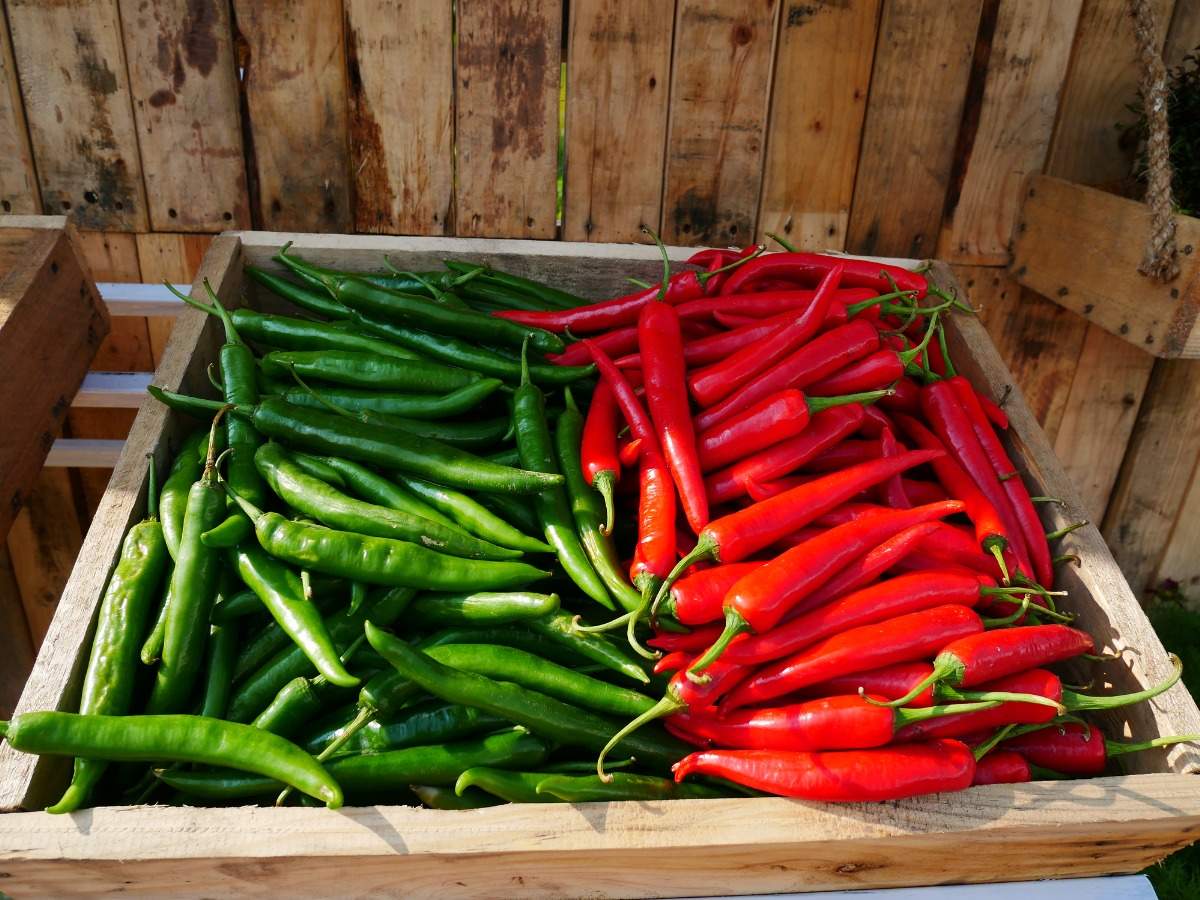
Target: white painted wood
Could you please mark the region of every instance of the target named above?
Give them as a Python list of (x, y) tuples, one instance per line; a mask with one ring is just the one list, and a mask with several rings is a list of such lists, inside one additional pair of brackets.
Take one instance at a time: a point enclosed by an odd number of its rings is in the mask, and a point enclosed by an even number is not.
[[(111, 315), (116, 316), (141, 317), (152, 316), (177, 316), (186, 305), (171, 293), (164, 284), (146, 284), (115, 282), (98, 282), (96, 286)], [(173, 286), (185, 293), (190, 291), (191, 285), (177, 283)]]
[(44, 466), (54, 468), (113, 468), (120, 456), (125, 444), (124, 440), (98, 439), (60, 439), (55, 440), (46, 458)]
[(143, 401), (148, 396), (146, 390), (153, 380), (153, 373), (145, 372), (88, 372), (85, 376), (82, 384), (72, 403), (73, 408), (122, 408), (135, 409), (140, 407)]
[[(1157, 896), (1148, 878), (1144, 875), (1091, 878), (1046, 880), (1033, 882), (1010, 882), (981, 885), (951, 885), (911, 888), (822, 892), (818, 896), (808, 892), (747, 896), (740, 900), (786, 900), (790, 898), (819, 896), (820, 900), (1076, 900), (1082, 896), (1092, 900), (1156, 900)], [(700, 896), (673, 900), (701, 900)]]

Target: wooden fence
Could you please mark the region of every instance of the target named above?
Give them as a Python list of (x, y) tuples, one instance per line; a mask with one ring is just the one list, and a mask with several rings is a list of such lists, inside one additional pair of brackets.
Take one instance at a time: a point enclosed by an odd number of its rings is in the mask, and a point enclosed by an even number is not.
[[(1005, 269), (1025, 175), (1040, 170), (1081, 183), (1108, 184), (1127, 177), (1132, 159), (1116, 125), (1128, 122), (1139, 76), (1125, 0), (403, 0), (7, 0), (0, 47), (0, 210), (16, 213), (69, 212), (76, 218), (94, 276), (102, 281), (190, 280), (213, 233), (230, 228), (636, 241), (647, 224), (678, 244), (741, 244), (774, 231), (803, 246), (902, 256), (938, 256), (953, 263), (1136, 589), (1170, 578), (1200, 585), (1200, 363), (1158, 361), (1010, 281)], [(46, 626), (108, 472), (49, 468), (0, 555), (0, 593), (21, 597), (30, 637), (14, 627), (10, 670), (26, 665)], [(170, 322), (118, 319), (94, 369), (146, 370), (158, 360)], [(1200, 0), (1152, 0), (1169, 65), (1200, 43)], [(122, 437), (132, 413), (74, 408), (66, 426), (72, 437)]]

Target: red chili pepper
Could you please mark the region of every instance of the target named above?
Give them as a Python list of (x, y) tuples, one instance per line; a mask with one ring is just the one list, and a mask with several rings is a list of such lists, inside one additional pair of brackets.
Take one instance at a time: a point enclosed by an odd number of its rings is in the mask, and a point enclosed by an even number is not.
[[(993, 559), (983, 554), (969, 533), (961, 526), (940, 522), (930, 524), (930, 534), (921, 540), (915, 550), (941, 561), (933, 568), (942, 568), (948, 563), (966, 567), (987, 575), (998, 577), (999, 573)], [(816, 519), (816, 524), (828, 527), (832, 527), (867, 516), (872, 516), (887, 512), (890, 508), (879, 504), (848, 502), (825, 513)], [(941, 497), (930, 502), (936, 502), (947, 498)]]
[(955, 376), (945, 381), (955, 393), (1008, 500), (1017, 526), (1026, 546), (1035, 579), (1045, 587), (1052, 587), (1054, 574), (1050, 551), (1043, 526), (1025, 485), (996, 434), (973, 386), (963, 376)]
[(953, 454), (954, 459), (971, 478), (981, 493), (998, 514), (1004, 529), (1003, 536), (1017, 559), (1019, 570), (1031, 579), (1034, 575), (1025, 540), (1010, 500), (983, 448), (969, 417), (953, 387), (945, 380), (925, 386), (921, 393), (922, 408), (933, 429), (942, 442)]
[(647, 642), (651, 646), (672, 653), (679, 652), (686, 652), (692, 656), (706, 648), (717, 635), (720, 629), (719, 625), (702, 625), (687, 633), (665, 632), (659, 632)]
[(751, 244), (737, 252), (726, 251), (729, 255), (712, 259), (705, 268), (712, 276), (705, 285), (705, 293), (710, 296), (718, 293), (731, 268), (737, 263), (742, 260), (748, 259), (762, 252), (762, 246)]
[(808, 426), (812, 415), (835, 407), (853, 404), (867, 404), (880, 398), (886, 392), (878, 391), (837, 397), (817, 398), (805, 397), (804, 393), (795, 389), (787, 389), (764, 399), (755, 405), (701, 433), (697, 438), (697, 449), (701, 470), (708, 472), (750, 456), (760, 450), (803, 433)]
[(863, 417), (863, 408), (857, 404), (832, 408), (813, 416), (807, 428), (800, 435), (783, 440), (708, 476), (704, 482), (711, 504), (728, 502), (744, 495), (751, 481), (769, 480), (788, 474), (818, 455), (841, 442), (858, 429)]
[(963, 637), (944, 646), (934, 660), (934, 671), (930, 677), (930, 684), (946, 684), (958, 688), (968, 688), (1008, 675), (1093, 652), (1094, 642), (1088, 633), (1060, 624), (1018, 627)]
[(863, 435), (867, 437), (878, 438), (881, 434), (883, 429), (888, 429), (895, 433), (896, 429), (894, 424), (887, 414), (876, 405), (871, 405), (864, 409), (865, 416), (861, 431)]
[[(693, 572), (675, 582), (671, 587), (661, 606), (661, 612), (675, 617), (680, 623), (691, 626), (720, 621), (722, 614), (722, 602), (730, 587), (746, 574), (764, 563), (760, 562), (736, 562), (719, 565), (697, 572)], [(694, 648), (700, 651), (709, 645), (710, 641)]]
[(879, 349), (879, 333), (871, 323), (863, 320), (853, 320), (845, 325), (822, 334), (810, 341), (764, 371), (716, 404), (706, 409), (696, 417), (696, 428), (704, 430), (769, 395), (790, 387), (802, 389), (836, 371), (852, 361)]
[(1002, 408), (985, 395), (976, 392), (976, 396), (986, 415), (993, 425), (1001, 430), (1007, 430), (1009, 427), (1009, 418)]
[(899, 564), (919, 546), (929, 534), (933, 534), (941, 522), (923, 522), (905, 529), (893, 536), (848, 565), (827, 583), (813, 592), (798, 608), (804, 610), (813, 609), (868, 585), (889, 569)]
[(588, 483), (601, 494), (605, 505), (607, 533), (611, 533), (614, 521), (614, 506), (613, 497), (614, 487), (620, 478), (621, 465), (617, 451), (618, 409), (615, 396), (608, 381), (601, 379), (594, 390), (583, 428), (581, 447), (581, 465)]
[(810, 303), (801, 309), (784, 325), (768, 337), (692, 374), (688, 379), (689, 390), (699, 404), (708, 407), (727, 396), (795, 347), (809, 340), (822, 325), (841, 276), (842, 268), (835, 265), (822, 281)]
[[(690, 300), (676, 307), (681, 319), (687, 321), (715, 317), (719, 314), (745, 315), (760, 320), (766, 317), (782, 319), (812, 306), (818, 291), (787, 289), (735, 295), (723, 295)], [(885, 295), (887, 299), (879, 299), (874, 291), (858, 288), (834, 289), (826, 308), (827, 319), (818, 319), (818, 323), (825, 322), (824, 328), (843, 323), (851, 316), (850, 310), (874, 309), (896, 295)]]
[[(797, 654), (762, 669), (736, 687), (722, 702), (722, 708), (728, 710), (751, 705), (757, 705), (835, 676), (863, 672), (898, 663), (922, 660), (954, 639), (984, 632), (982, 620), (973, 610), (961, 605), (950, 605), (909, 614), (882, 622), (851, 629), (829, 638)], [(717, 660), (723, 664), (734, 665), (721, 659)]]
[[(902, 730), (895, 738), (899, 741), (913, 741), (947, 737), (961, 738), (979, 731), (990, 731), (1009, 724), (1036, 724), (1050, 722), (1057, 714), (1057, 709), (1043, 703), (1010, 700), (1002, 702), (996, 707), (928, 722), (916, 723)], [(1030, 669), (980, 686), (980, 693), (986, 690), (1011, 695), (1023, 695), (1062, 703), (1062, 682), (1052, 673), (1043, 669)], [(925, 680), (914, 685), (914, 689), (922, 686), (922, 697), (929, 684), (927, 676)], [(911, 694), (911, 688), (909, 694), (893, 698), (893, 702)]]
[(640, 455), (642, 443), (641, 439), (632, 437), (632, 435), (628, 434), (618, 442), (617, 454), (621, 467), (632, 467), (637, 461)]
[(617, 367), (603, 350), (588, 338), (580, 342), (588, 349), (592, 359), (595, 363), (603, 381), (607, 382), (628, 425), (634, 438), (643, 441), (646, 451), (657, 451), (661, 456), (661, 449), (656, 432), (651, 421), (638, 399), (629, 375)]
[(892, 289), (893, 284), (901, 290), (914, 292), (914, 299), (923, 299), (927, 290), (927, 280), (920, 274), (898, 267), (876, 262), (810, 253), (788, 253), (763, 254), (740, 268), (724, 283), (723, 292), (730, 294), (744, 292), (760, 279), (771, 278), (793, 279), (815, 284), (834, 265), (840, 263), (845, 267), (843, 282), (846, 286), (869, 287), (882, 294)]
[(1103, 774), (1111, 757), (1184, 742), (1200, 741), (1200, 735), (1171, 736), (1135, 743), (1118, 742), (1107, 739), (1098, 730), (1076, 723), (1063, 723), (1004, 740), (1001, 747), (1019, 755), (1030, 764), (1067, 775), (1098, 776)]
[(921, 505), (942, 500), (949, 499), (948, 494), (938, 485), (928, 481), (902, 478), (901, 484), (906, 497), (912, 505)]
[(804, 465), (805, 471), (818, 472), (827, 472), (840, 470), (848, 466), (855, 465), (883, 457), (882, 446), (879, 440), (852, 440), (842, 442), (836, 446), (814, 457)]
[(729, 645), (722, 658), (745, 664), (760, 664), (795, 653), (826, 638), (849, 629), (940, 606), (955, 604), (974, 608), (990, 597), (1011, 595), (1012, 589), (999, 589), (987, 577), (944, 570), (934, 570), (898, 576), (863, 588), (826, 604), (812, 607), (805, 613), (785, 621), (763, 633), (741, 636)]
[[(718, 266), (723, 266), (736, 260), (740, 255), (738, 250), (719, 248), (705, 248), (696, 252), (686, 260), (686, 264), (707, 270), (715, 261)], [(750, 249), (756, 249), (753, 245)]]
[(708, 521), (708, 504), (697, 454), (695, 434), (687, 398), (686, 375), (678, 316), (672, 306), (653, 300), (643, 306), (638, 323), (639, 339), (647, 401), (650, 413), (658, 432), (663, 453), (675, 482), (685, 516), (692, 530), (698, 533)]
[[(556, 333), (569, 329), (576, 334), (589, 334), (635, 324), (642, 307), (649, 302), (661, 298), (661, 283), (627, 295), (572, 309), (543, 311), (503, 310), (492, 314), (518, 323), (539, 327)], [(666, 296), (661, 299), (674, 304), (704, 296), (704, 284), (709, 274), (687, 271), (670, 276)]]
[(910, 526), (960, 512), (963, 506), (955, 500), (909, 510), (896, 510), (846, 523), (792, 548), (744, 577), (731, 588), (724, 601), (725, 628), (721, 636), (691, 668), (689, 674), (700, 673), (724, 652), (734, 638), (747, 632), (763, 635), (778, 624), (784, 616), (856, 558)]
[[(907, 695), (914, 685), (924, 680), (933, 668), (929, 663), (919, 661), (891, 665), (864, 672), (838, 676), (801, 689), (794, 694), (800, 697), (818, 697), (861, 693), (893, 699)], [(908, 704), (912, 707), (927, 707), (933, 705), (933, 688), (928, 688)]]
[(647, 599), (672, 569), (676, 559), (676, 538), (675, 529), (676, 509), (674, 485), (668, 467), (655, 448), (642, 453), (639, 474), (638, 536), (630, 574), (631, 581)]
[(999, 514), (978, 488), (973, 480), (958, 462), (950, 456), (941, 440), (915, 418), (904, 414), (898, 414), (893, 417), (897, 423), (916, 446), (929, 449), (942, 449), (944, 454), (931, 462), (937, 479), (949, 495), (965, 503), (967, 515), (975, 529), (976, 538), (983, 551), (994, 556), (1006, 577), (1009, 570), (1005, 555), (1008, 544), (1005, 534), (1006, 528)]
[[(637, 350), (638, 345), (636, 325), (615, 329), (594, 336), (591, 340), (611, 357), (622, 356)], [(546, 356), (548, 360), (556, 365), (569, 366), (585, 365), (591, 361), (587, 348), (580, 342), (571, 343), (561, 354)]]
[(761, 750), (702, 750), (691, 754), (672, 767), (677, 783), (690, 775), (709, 775), (723, 778), (748, 787), (787, 797), (828, 802), (863, 802), (893, 800), (922, 794), (961, 790), (971, 785), (976, 762), (969, 748), (958, 741), (946, 740), (928, 743), (864, 750), (800, 752)]
[(653, 669), (654, 674), (661, 674), (678, 671), (686, 666), (694, 655), (685, 650), (676, 650), (668, 653), (655, 662)]
[(972, 786), (996, 784), (1027, 783), (1031, 781), (1033, 777), (1030, 765), (1020, 754), (1010, 751), (992, 751), (977, 761)]
[[(884, 482), (880, 489), (887, 505), (892, 508), (901, 509), (911, 508), (912, 504), (904, 490), (903, 481), (901, 475), (896, 475)], [(902, 449), (890, 428), (882, 431), (880, 437), (881, 452), (884, 458), (895, 457)]]
[(893, 350), (885, 349), (853, 362), (810, 386), (810, 392), (821, 396), (842, 393), (877, 389), (891, 385), (904, 376), (905, 368), (900, 356)]
[(882, 402), (883, 407), (890, 412), (897, 412), (915, 414), (920, 412), (920, 388), (912, 379), (905, 377), (896, 382), (892, 386), (894, 393)]

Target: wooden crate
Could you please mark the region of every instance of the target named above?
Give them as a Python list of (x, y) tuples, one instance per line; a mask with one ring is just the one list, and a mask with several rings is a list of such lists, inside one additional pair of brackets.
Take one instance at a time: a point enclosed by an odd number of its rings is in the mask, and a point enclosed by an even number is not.
[(1009, 267), (1017, 281), (1151, 354), (1166, 358), (1200, 358), (1200, 219), (1176, 215), (1180, 276), (1165, 284), (1139, 274), (1138, 269), (1150, 228), (1150, 213), (1145, 204), (1093, 188), (1042, 175), (1030, 178), (1013, 240), (1013, 257)]
[[(671, 896), (975, 882), (1133, 872), (1192, 841), (1200, 824), (1200, 781), (1187, 776), (1200, 766), (1200, 752), (1184, 746), (1128, 757), (1129, 774), (1085, 781), (989, 787), (883, 804), (830, 805), (775, 799), (495, 807), (471, 812), (442, 812), (399, 806), (328, 810), (301, 808), (98, 808), (59, 818), (32, 811), (0, 816), (0, 868), (5, 889), (18, 896), (114, 891), (143, 895), (358, 895), (391, 892), (477, 897), (511, 893), (533, 896)], [(655, 279), (660, 262), (653, 247), (545, 242), (234, 233), (216, 239), (201, 271), (228, 304), (240, 302), (243, 263), (266, 265), (277, 246), (292, 239), (298, 254), (319, 264), (363, 268), (377, 266), (384, 252), (404, 268), (428, 269), (450, 254), (545, 278), (592, 297), (621, 292), (628, 274)], [(97, 603), (125, 530), (144, 510), (146, 452), (163, 466), (187, 426), (163, 406), (151, 403), (141, 410), (21, 701), (20, 710), (73, 708)], [(1103, 646), (1120, 652), (1120, 661), (1094, 667), (1097, 689), (1132, 690), (1163, 678), (1171, 669), (1165, 653), (1095, 529), (1089, 526), (1065, 539), (1082, 564), (1062, 571), (1080, 622)], [(1046, 526), (1058, 527), (1075, 516), (1071, 487), (979, 322), (955, 316), (950, 341), (959, 368), (1004, 405), (1011, 419), (1009, 444), (1034, 492), (1067, 498), (1066, 509), (1046, 509)], [(180, 319), (156, 378), (163, 387), (208, 392), (205, 370), (220, 343), (216, 322), (190, 310)], [(65, 761), (31, 757), (0, 747), (0, 809), (36, 809), (57, 796), (67, 776)], [(1181, 684), (1155, 700), (1110, 714), (1103, 723), (1109, 734), (1149, 736), (1200, 732), (1200, 713)], [(932, 277), (953, 288), (950, 270), (938, 263)]]
[(0, 526), (0, 537), (4, 536), (24, 504), (79, 386), (109, 328), (109, 318), (76, 244), (74, 231), (62, 216), (9, 216), (0, 223), (0, 374)]

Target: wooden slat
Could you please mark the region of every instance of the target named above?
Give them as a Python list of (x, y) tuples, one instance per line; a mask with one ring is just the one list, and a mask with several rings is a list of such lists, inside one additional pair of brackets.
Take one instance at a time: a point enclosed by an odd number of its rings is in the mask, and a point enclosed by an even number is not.
[(1200, 586), (1200, 553), (1196, 552), (1200, 545), (1200, 465), (1193, 472), (1159, 563), (1149, 583), (1152, 588), (1170, 580), (1182, 585), (1185, 596), (1193, 597)]
[(457, 9), (456, 153), (457, 157), (456, 230), (459, 235), (553, 238), (556, 232), (556, 175), (558, 96), (560, 77), (562, 0), (462, 0)]
[(453, 194), (453, 97), (452, 2), (444, 0), (345, 0), (349, 103), (349, 138), (355, 197), (354, 220), (356, 231), (372, 233), (440, 234), (451, 231), (450, 213)]
[(773, 54), (780, 2), (772, 0), (733, 5), (715, 0), (682, 0), (677, 4), (661, 233), (665, 241), (679, 245), (727, 246), (751, 243), (755, 233), (763, 166)]
[(1153, 586), (1152, 579), (1159, 566), (1195, 470), (1200, 439), (1200, 418), (1193, 413), (1200, 407), (1200, 364), (1193, 361), (1161, 360), (1154, 367), (1104, 523), (1104, 533), (1136, 593)]
[(282, 0), (268, 4), (251, 0), (233, 0), (237, 29), (247, 44), (243, 86), (253, 131), (252, 141), (259, 194), (255, 217), (262, 227), (318, 232), (345, 232), (353, 229), (349, 167), (346, 85), (342, 6), (340, 0)]
[(1163, 50), (1164, 61), (1168, 68), (1174, 68), (1180, 64), (1184, 56), (1200, 47), (1200, 0), (1176, 0), (1172, 17)]
[(0, 816), (0, 855), (14, 896), (63, 896), (89, 893), (196, 898), (215, 895), (309, 897), (392, 894), (400, 884), (408, 895), (456, 898), (593, 896), (598, 898), (696, 896), (882, 888), (919, 884), (1008, 881), (1134, 871), (1189, 841), (1189, 831), (1200, 825), (1200, 805), (1195, 780), (1173, 775), (1144, 775), (1077, 782), (997, 785), (882, 804), (829, 805), (773, 798), (566, 805), (515, 804), (461, 813), (384, 805), (357, 809), (137, 807), (100, 808), (66, 816), (31, 813)]
[(250, 225), (250, 218), (229, 7), (227, 0), (120, 0), (121, 20), (145, 178), (150, 226), (155, 230), (212, 232)]
[(143, 231), (148, 227), (144, 187), (116, 0), (68, 0), (48, 5), (38, 0), (8, 0), (7, 9), (44, 208), (49, 212), (72, 212), (80, 228)]
[(758, 231), (760, 241), (770, 231), (806, 248), (844, 249), (879, 23), (879, 0), (865, 0), (850, 4), (784, 4), (776, 55)]
[[(143, 234), (137, 236), (137, 247), (141, 280), (151, 284), (160, 284), (164, 281), (190, 284), (203, 261), (204, 256), (213, 238), (209, 235), (161, 234)], [(151, 350), (153, 368), (159, 365), (174, 324), (175, 316), (156, 315), (146, 319)]]
[(46, 468), (73, 468), (84, 469), (97, 468), (110, 470), (114, 467), (123, 451), (125, 441), (120, 439), (88, 439), (66, 438), (56, 440), (51, 448), (45, 463)]
[(947, 200), (938, 253), (940, 259), (982, 265), (1002, 265), (1008, 262), (1011, 236), (1026, 175), (1041, 168), (1055, 120), (1058, 94), (1067, 68), (1082, 0), (1059, 0), (1050, 4), (1037, 0), (1001, 0), (987, 55), (987, 68), (980, 98), (958, 142), (964, 155)]
[(37, 214), (42, 210), (18, 76), (4, 10), (0, 6), (0, 210), (4, 213)]
[(4, 651), (0, 656), (0, 718), (8, 719), (11, 715), (33, 664), (35, 652), (25, 612), (21, 600), (20, 589), (15, 577), (6, 544), (0, 544), (0, 634), (4, 634)]

